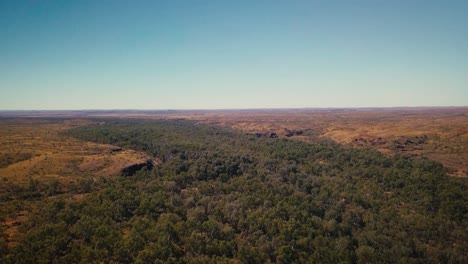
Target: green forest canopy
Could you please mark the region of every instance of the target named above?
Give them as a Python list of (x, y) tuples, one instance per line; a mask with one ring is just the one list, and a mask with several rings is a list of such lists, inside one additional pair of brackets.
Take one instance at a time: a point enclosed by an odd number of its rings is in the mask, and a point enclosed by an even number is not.
[[(347, 148), (329, 141), (319, 140), (314, 144), (285, 139), (258, 138), (225, 128), (206, 126), (183, 120), (159, 121), (119, 119), (73, 129), (65, 133), (82, 140), (111, 144), (143, 151), (161, 159), (162, 163), (149, 170), (142, 170), (132, 176), (81, 180), (73, 187), (60, 186), (57, 182), (47, 185), (32, 181), (29, 186), (4, 188), (0, 197), (2, 206), (20, 206), (19, 200), (38, 203), (28, 221), (19, 227), (19, 240), (15, 247), (7, 249), (5, 236), (0, 238), (0, 261), (6, 263), (70, 262), (157, 263), (336, 263), (340, 262), (355, 263), (462, 263), (467, 261), (468, 242), (468, 188), (466, 179), (449, 178), (441, 165), (423, 158), (388, 157), (370, 149)], [(74, 201), (63, 198), (65, 189), (70, 193), (90, 193), (84, 200)]]

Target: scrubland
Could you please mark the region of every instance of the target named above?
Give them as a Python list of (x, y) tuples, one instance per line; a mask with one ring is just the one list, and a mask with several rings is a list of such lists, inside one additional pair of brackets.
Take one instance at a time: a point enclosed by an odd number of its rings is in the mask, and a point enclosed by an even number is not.
[(467, 108), (462, 109), (353, 111), (349, 110), (318, 111), (306, 110), (224, 111), (189, 111), (164, 113), (138, 112), (83, 113), (52, 118), (46, 116), (3, 118), (0, 122), (0, 156), (0, 263), (93, 263), (339, 263), (467, 263), (468, 185), (466, 174)]

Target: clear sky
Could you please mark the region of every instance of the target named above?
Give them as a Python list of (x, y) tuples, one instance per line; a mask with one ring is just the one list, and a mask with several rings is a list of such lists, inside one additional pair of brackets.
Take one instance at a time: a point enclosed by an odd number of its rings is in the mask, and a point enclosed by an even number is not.
[(0, 110), (59, 109), (199, 109), (242, 108), (340, 107), (441, 106), (468, 106), (468, 1), (392, 0), (292, 1), (269, 0), (265, 1), (241, 0), (131, 1), (101, 0), (83, 1), (30, 1), (0, 0)]

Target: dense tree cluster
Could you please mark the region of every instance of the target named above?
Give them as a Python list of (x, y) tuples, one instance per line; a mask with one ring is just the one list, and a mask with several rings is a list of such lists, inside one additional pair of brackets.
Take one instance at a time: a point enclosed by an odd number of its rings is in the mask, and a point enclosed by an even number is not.
[(107, 120), (102, 124), (76, 128), (66, 133), (83, 140), (112, 144), (144, 151), (161, 159), (162, 163), (149, 170), (142, 170), (135, 175), (81, 182), (69, 191), (89, 194), (85, 199), (74, 201), (62, 199), (60, 186), (31, 186), (13, 189), (2, 196), (2, 203), (48, 196), (19, 229), (23, 233), (17, 245), (9, 250), (0, 239), (1, 262), (34, 263), (42, 262), (171, 263), (343, 263), (467, 263), (468, 185), (466, 180), (447, 177), (443, 168), (438, 164), (426, 159), (414, 159), (402, 157), (387, 157), (373, 150), (346, 148), (329, 141), (318, 141), (312, 144), (287, 139), (261, 138), (241, 134), (225, 128), (203, 126), (187, 121)]

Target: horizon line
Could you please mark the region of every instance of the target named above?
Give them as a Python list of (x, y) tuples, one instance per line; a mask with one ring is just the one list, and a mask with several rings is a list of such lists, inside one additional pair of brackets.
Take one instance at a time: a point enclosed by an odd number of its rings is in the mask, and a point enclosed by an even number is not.
[(467, 108), (468, 105), (445, 105), (429, 106), (423, 105), (421, 106), (369, 106), (347, 107), (259, 107), (237, 108), (93, 108), (71, 109), (0, 109), (0, 112), (68, 112), (105, 111), (216, 111), (257, 110), (316, 110), (339, 109), (411, 109), (452, 108)]

